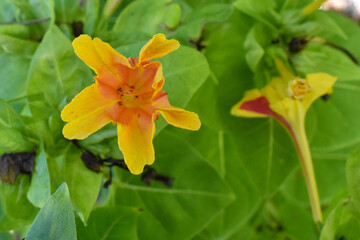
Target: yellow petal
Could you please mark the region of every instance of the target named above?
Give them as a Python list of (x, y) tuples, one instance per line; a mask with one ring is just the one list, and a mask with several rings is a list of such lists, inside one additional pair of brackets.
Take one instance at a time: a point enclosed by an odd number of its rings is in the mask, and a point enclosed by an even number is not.
[(305, 117), (308, 109), (314, 101), (323, 95), (329, 92), (338, 78), (325, 73), (317, 73), (315, 74), (308, 74), (306, 77), (306, 82), (311, 86), (311, 91), (305, 95), (305, 97), (301, 100), (296, 100), (292, 98), (288, 97), (284, 98), (280, 101), (277, 102), (270, 105), (271, 109), (280, 115), (286, 120), (288, 121), (293, 128), (298, 128), (300, 124), (304, 124)]
[(174, 107), (170, 106), (172, 107), (161, 107), (156, 111), (160, 112), (167, 122), (173, 126), (185, 129), (197, 131), (200, 128), (201, 124), (200, 120), (197, 114), (185, 110), (180, 108)]
[(134, 115), (131, 122), (128, 124), (118, 124), (118, 141), (119, 147), (123, 154), (125, 162), (131, 173), (135, 174), (139, 174), (143, 172), (143, 169), (146, 164), (150, 165), (154, 162), (155, 158), (154, 150), (152, 141), (155, 130), (155, 126), (152, 120), (152, 116), (142, 115)]
[(314, 101), (325, 94), (332, 93), (332, 86), (334, 85), (338, 78), (328, 74), (324, 73), (317, 73), (313, 74), (310, 74), (306, 75), (306, 80), (309, 85), (310, 85), (311, 89), (311, 90), (304, 98), (302, 102), (303, 107), (304, 107), (306, 111)]
[(155, 35), (154, 35), (152, 39), (147, 43), (144, 45), (140, 52), (139, 61), (140, 63), (149, 60), (162, 57), (179, 48), (180, 45), (178, 41), (173, 39), (169, 40), (167, 40), (164, 34), (160, 33)]
[(309, 4), (304, 8), (303, 9), (300, 13), (306, 15), (311, 13), (317, 10), (323, 3), (327, 1), (328, 0), (315, 0)]
[(288, 88), (288, 84), (289, 82), (284, 80), (282, 77), (274, 77), (264, 88), (260, 90), (261, 94), (266, 97), (270, 104), (273, 104), (287, 97)]
[(61, 117), (63, 121), (68, 122), (72, 121), (78, 118), (80, 118), (114, 101), (115, 100), (105, 98), (100, 94), (97, 82), (83, 89), (79, 94), (77, 94), (69, 104), (65, 106), (61, 113)]
[(295, 77), (288, 69), (285, 65), (279, 58), (275, 58), (275, 64), (278, 71), (283, 80), (287, 83), (286, 84), (291, 80), (295, 78)]
[(61, 117), (63, 121), (70, 122), (63, 129), (63, 134), (65, 138), (72, 139), (84, 139), (92, 133), (96, 131), (111, 121), (111, 120), (106, 112), (115, 102), (116, 105), (116, 100), (108, 99), (104, 98), (99, 92), (97, 83), (96, 83), (86, 88), (81, 92), (65, 107), (61, 113)]
[(77, 55), (91, 68), (95, 71), (98, 75), (105, 71), (109, 71), (115, 75), (116, 75), (116, 65), (119, 64), (124, 65), (130, 68), (130, 65), (126, 57), (125, 57), (112, 48), (109, 44), (104, 42), (98, 38), (94, 38), (93, 41), (90, 36), (84, 34), (74, 39), (72, 44)]
[(231, 115), (237, 116), (240, 117), (245, 117), (249, 118), (258, 117), (268, 117), (268, 115), (259, 113), (259, 111), (253, 110), (246, 110), (241, 108), (245, 102), (249, 102), (260, 98), (262, 95), (258, 89), (254, 89), (247, 91), (242, 99), (237, 104), (232, 107), (231, 111)]
[(62, 131), (65, 138), (70, 139), (79, 139), (79, 140), (87, 138), (89, 135), (97, 131), (107, 124), (111, 121), (110, 117), (106, 114), (104, 114), (106, 110), (107, 109), (97, 109), (97, 110), (83, 117), (70, 122), (64, 126), (63, 131)]
[(288, 125), (293, 129), (297, 129), (304, 124), (305, 117), (306, 113), (306, 109), (305, 109), (300, 101), (288, 97), (274, 104), (270, 105), (271, 109), (285, 119), (285, 121), (290, 124)]

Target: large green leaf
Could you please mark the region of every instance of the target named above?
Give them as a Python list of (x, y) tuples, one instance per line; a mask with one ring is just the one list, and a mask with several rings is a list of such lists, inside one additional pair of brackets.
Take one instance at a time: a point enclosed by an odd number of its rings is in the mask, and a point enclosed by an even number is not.
[(76, 240), (76, 229), (74, 216), (70, 200), (70, 197), (67, 185), (64, 182), (59, 188), (49, 199), (45, 205), (40, 211), (36, 217), (26, 237), (27, 240)]
[(27, 92), (29, 96), (38, 96), (36, 97), (29, 97), (30, 108), (33, 120), (29, 125), (39, 133), (43, 137), (46, 147), (46, 149), (48, 145), (51, 151), (56, 151), (57, 140), (64, 140), (61, 133), (62, 123), (60, 119), (60, 111), (67, 101), (69, 101), (86, 86), (91, 84), (92, 78), (91, 70), (76, 56), (70, 42), (64, 34), (53, 24), (46, 33), (43, 40), (37, 49), (32, 59), (28, 76), (28, 85)]
[(3, 84), (0, 90), (0, 94), (1, 98), (7, 100), (17, 98), (26, 95), (27, 77), (28, 70), (30, 65), (31, 58), (35, 51), (38, 45), (38, 42), (24, 40), (4, 34), (0, 34), (0, 64), (7, 67), (0, 68), (0, 75), (2, 76), (2, 80)]
[(82, 221), (86, 224), (88, 218), (95, 202), (99, 194), (101, 183), (102, 175), (94, 172), (88, 169), (84, 164), (81, 159), (81, 153), (75, 146), (70, 146), (67, 152), (64, 173), (65, 171), (65, 179), (69, 187), (70, 194), (72, 203), (75, 210), (78, 214)]
[(211, 22), (217, 22), (226, 20), (230, 15), (232, 11), (231, 5), (227, 4), (213, 3), (215, 4), (207, 4), (201, 8), (194, 10), (187, 14), (184, 20), (174, 33), (176, 37), (187, 40), (189, 38), (197, 39), (200, 38), (203, 29), (205, 24)]
[(156, 160), (153, 166), (159, 174), (164, 174), (173, 179), (173, 185), (170, 187), (165, 187), (159, 183), (152, 182), (151, 186), (147, 186), (140, 182), (138, 177), (127, 174), (122, 174), (121, 179), (117, 179), (115, 184), (116, 190), (114, 194), (114, 199), (117, 204), (141, 208), (143, 212), (138, 221), (138, 233), (140, 239), (188, 239), (193, 236), (208, 224), (221, 210), (225, 206), (231, 202), (234, 198), (228, 186), (223, 181), (216, 171), (207, 161), (205, 156), (198, 152), (186, 141), (177, 136), (176, 132), (166, 129), (155, 139)]
[(354, 205), (353, 201), (346, 199), (341, 202), (338, 205), (331, 213), (328, 217), (325, 223), (321, 232), (320, 240), (345, 239), (358, 239), (360, 232), (360, 214), (358, 210)]
[(345, 34), (346, 34), (347, 38), (345, 39), (342, 37), (338, 36), (331, 32), (324, 32), (321, 36), (332, 43), (337, 44), (337, 45), (342, 47), (351, 53), (359, 62), (360, 58), (360, 47), (358, 43), (359, 43), (360, 39), (360, 29), (358, 25), (353, 21), (346, 17), (336, 13), (332, 12), (328, 11), (330, 12), (324, 12), (329, 16), (336, 22), (340, 25)]
[(272, 0), (265, 0), (260, 4), (258, 4), (258, 2), (250, 0), (238, 0), (234, 2), (234, 7), (243, 12), (263, 23), (270, 27), (275, 31), (277, 30), (276, 26), (279, 24), (280, 20), (280, 15), (275, 10), (277, 6), (276, 1)]
[(35, 159), (35, 166), (32, 175), (31, 184), (29, 190), (27, 194), (27, 198), (36, 206), (40, 208), (43, 207), (49, 197), (50, 197), (51, 193), (50, 179), (48, 167), (46, 154), (44, 150), (44, 145), (42, 141), (37, 152), (37, 155)]
[[(59, 105), (63, 99), (67, 96), (70, 98), (80, 91), (84, 86), (90, 83), (91, 79), (91, 73), (89, 68), (87, 68), (75, 54), (70, 42), (66, 37), (56, 26), (52, 25), (45, 35), (32, 60), (28, 76), (28, 94), (30, 95), (40, 93), (44, 93), (44, 100), (46, 104), (42, 103), (42, 105), (49, 106), (55, 110), (58, 109)], [(32, 112), (35, 117), (37, 112)]]
[(140, 209), (131, 208), (127, 208), (120, 206), (110, 206), (98, 208), (93, 211), (86, 227), (85, 227), (81, 221), (77, 221), (77, 235), (79, 240), (86, 240), (90, 239), (97, 240), (115, 240), (119, 239), (124, 240), (134, 240), (138, 239), (137, 234), (137, 225), (136, 221), (138, 216), (140, 213)]
[(294, 60), (296, 67), (301, 74), (313, 73), (318, 72), (325, 72), (333, 75), (338, 76), (340, 81), (350, 81), (359, 79), (360, 71), (360, 67), (355, 64), (351, 59), (351, 58), (344, 53), (336, 49), (321, 43), (311, 43), (302, 51), (294, 56)]
[(126, 31), (131, 30), (144, 33), (153, 34), (165, 30), (159, 27), (162, 23), (166, 27), (172, 28), (176, 26), (180, 21), (181, 17), (181, 9), (178, 3), (174, 3), (170, 0), (159, 0), (155, 1), (147, 0), (140, 0), (132, 3), (127, 6), (121, 13), (117, 19), (114, 26), (113, 31), (118, 32)]
[(26, 136), (25, 127), (19, 116), (15, 111), (9, 104), (4, 101), (0, 99), (0, 154), (7, 152), (8, 153), (12, 152), (31, 151), (33, 145)]
[(350, 195), (351, 193), (352, 200), (354, 204), (357, 208), (359, 211), (360, 207), (360, 188), (359, 184), (360, 178), (360, 148), (357, 148), (350, 156), (348, 159), (346, 167), (346, 174)]
[(29, 176), (19, 175), (16, 181), (16, 185), (12, 185), (0, 183), (0, 231), (8, 231), (16, 229), (22, 228), (27, 225), (31, 224), (31, 223), (35, 217), (38, 210), (30, 203), (26, 197), (26, 193), (29, 188)]
[(71, 143), (68, 143), (65, 149), (62, 149), (59, 155), (49, 157), (48, 164), (51, 186), (52, 190), (56, 189), (62, 182), (66, 182), (68, 186), (73, 207), (82, 221), (86, 224), (94, 204), (99, 194), (101, 183), (102, 175), (89, 170), (82, 161), (81, 156), (82, 152)]

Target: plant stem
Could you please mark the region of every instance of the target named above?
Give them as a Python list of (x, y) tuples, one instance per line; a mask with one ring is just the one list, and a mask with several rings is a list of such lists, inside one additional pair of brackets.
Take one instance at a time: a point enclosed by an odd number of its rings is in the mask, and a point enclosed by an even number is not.
[(297, 127), (292, 129), (291, 134), (293, 138), (300, 160), (305, 178), (308, 192), (310, 200), (314, 219), (317, 224), (322, 222), (322, 214), (319, 197), (316, 181), (310, 150), (306, 135), (304, 124), (300, 124)]

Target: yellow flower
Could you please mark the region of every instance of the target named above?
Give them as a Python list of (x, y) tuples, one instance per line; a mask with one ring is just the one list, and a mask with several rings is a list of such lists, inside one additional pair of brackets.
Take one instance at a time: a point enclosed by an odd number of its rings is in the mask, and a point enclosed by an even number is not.
[(255, 89), (246, 92), (242, 100), (231, 109), (231, 114), (240, 117), (273, 117), (287, 130), (293, 140), (301, 162), (305, 177), (312, 207), (313, 215), (316, 222), (322, 222), (322, 216), (313, 166), (309, 147), (305, 130), (305, 119), (306, 113), (312, 103), (318, 98), (325, 94), (332, 92), (332, 87), (338, 78), (325, 73), (307, 74), (305, 79), (292, 75), (280, 60), (276, 59), (275, 63), (281, 76), (274, 78), (261, 90)]
[(73, 41), (73, 46), (77, 55), (91, 68), (96, 72), (95, 83), (81, 91), (63, 110), (61, 114), (63, 121), (70, 122), (63, 127), (63, 135), (69, 139), (84, 139), (110, 122), (117, 124), (118, 132), (118, 145), (123, 154), (125, 162), (132, 174), (140, 174), (146, 164), (152, 164), (155, 158), (152, 140), (155, 132), (154, 120), (161, 114), (169, 124), (182, 128), (192, 130), (199, 130), (201, 123), (196, 114), (170, 105), (166, 92), (162, 89), (164, 80), (161, 63), (157, 61), (151, 62), (152, 59), (160, 58), (177, 49), (181, 45), (175, 40), (167, 40), (163, 34), (156, 34), (141, 50), (138, 58), (126, 58), (115, 50), (108, 44), (97, 38), (92, 39), (87, 35), (81, 35)]

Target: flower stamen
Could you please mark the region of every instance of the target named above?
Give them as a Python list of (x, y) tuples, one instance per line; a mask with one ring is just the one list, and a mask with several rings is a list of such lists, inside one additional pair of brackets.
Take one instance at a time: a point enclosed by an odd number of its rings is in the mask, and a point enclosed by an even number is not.
[(306, 81), (306, 80), (300, 78), (296, 78), (290, 82), (287, 89), (289, 97), (291, 97), (296, 100), (302, 100), (305, 96), (307, 93), (311, 92), (311, 88), (309, 84)]

